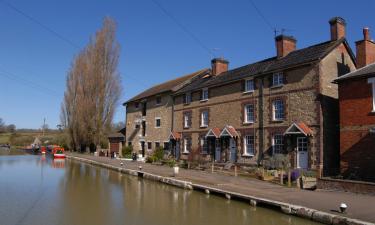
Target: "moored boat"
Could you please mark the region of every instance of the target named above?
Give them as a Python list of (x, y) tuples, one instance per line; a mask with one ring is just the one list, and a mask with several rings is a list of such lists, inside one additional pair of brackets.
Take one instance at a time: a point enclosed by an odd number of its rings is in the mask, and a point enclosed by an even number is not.
[(51, 146), (48, 146), (47, 149), (47, 153), (49, 153), (53, 158), (60, 159), (64, 159), (65, 157), (64, 147), (63, 149), (62, 147), (55, 145)]

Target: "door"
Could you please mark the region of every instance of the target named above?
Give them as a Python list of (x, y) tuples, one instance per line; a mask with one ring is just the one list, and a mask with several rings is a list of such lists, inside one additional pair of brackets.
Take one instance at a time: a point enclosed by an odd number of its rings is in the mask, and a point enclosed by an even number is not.
[(215, 144), (215, 160), (216, 162), (220, 162), (221, 160), (221, 153), (220, 140), (216, 139)]
[(235, 162), (236, 160), (236, 154), (237, 152), (235, 139), (234, 138), (230, 138), (229, 146), (230, 152), (230, 162)]
[(308, 167), (308, 161), (307, 142), (307, 138), (305, 137), (297, 137), (297, 166), (298, 168), (307, 169)]
[(145, 157), (145, 142), (143, 141), (141, 141), (141, 151), (142, 157)]
[(180, 142), (178, 141), (176, 141), (175, 150), (175, 157), (177, 161), (180, 157)]

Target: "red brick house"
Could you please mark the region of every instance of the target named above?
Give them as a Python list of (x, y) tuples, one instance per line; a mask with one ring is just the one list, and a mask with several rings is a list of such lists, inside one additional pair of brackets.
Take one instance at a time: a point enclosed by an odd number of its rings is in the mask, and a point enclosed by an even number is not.
[(340, 123), (340, 165), (341, 173), (345, 178), (369, 181), (375, 181), (375, 62), (375, 42), (370, 39), (369, 28), (363, 29), (364, 39), (356, 42), (357, 52), (357, 64), (358, 70), (347, 74), (335, 80), (339, 87)]

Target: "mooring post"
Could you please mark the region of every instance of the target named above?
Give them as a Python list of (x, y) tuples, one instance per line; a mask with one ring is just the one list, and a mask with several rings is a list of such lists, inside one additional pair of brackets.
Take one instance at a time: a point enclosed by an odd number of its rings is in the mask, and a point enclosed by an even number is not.
[(288, 173), (288, 187), (291, 187), (291, 171), (289, 168)]
[(283, 185), (283, 170), (281, 170), (280, 175), (280, 184)]
[(234, 172), (235, 177), (239, 176), (238, 175), (237, 172), (237, 165), (235, 165)]
[(212, 173), (214, 173), (214, 161), (212, 161), (211, 170)]

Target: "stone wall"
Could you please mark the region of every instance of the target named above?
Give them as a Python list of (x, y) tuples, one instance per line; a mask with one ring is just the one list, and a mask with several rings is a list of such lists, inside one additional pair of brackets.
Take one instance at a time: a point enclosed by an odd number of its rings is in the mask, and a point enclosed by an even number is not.
[(320, 189), (339, 191), (351, 192), (356, 193), (365, 194), (369, 194), (374, 195), (375, 193), (375, 183), (346, 180), (335, 179), (327, 178), (319, 178), (317, 182), (317, 188)]

